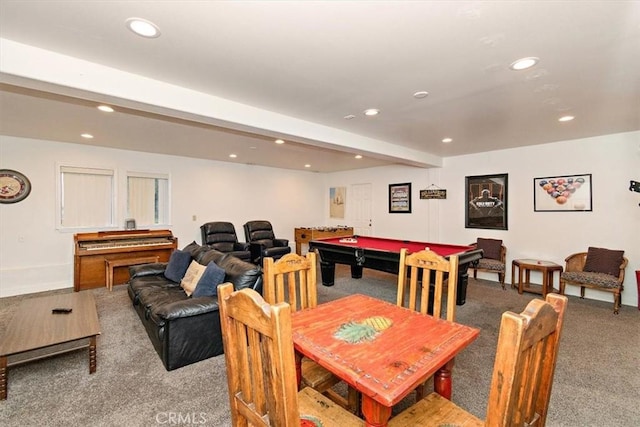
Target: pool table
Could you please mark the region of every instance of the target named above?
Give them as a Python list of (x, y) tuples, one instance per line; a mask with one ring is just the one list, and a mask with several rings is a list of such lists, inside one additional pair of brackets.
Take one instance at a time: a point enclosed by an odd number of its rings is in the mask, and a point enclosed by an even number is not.
[(466, 292), (468, 280), (468, 266), (481, 258), (483, 253), (481, 249), (476, 249), (471, 246), (409, 241), (367, 236), (338, 237), (313, 240), (309, 242), (309, 250), (317, 250), (320, 259), (322, 282), (326, 286), (333, 286), (335, 278), (335, 263), (350, 265), (352, 278), (361, 278), (364, 267), (391, 273), (398, 274), (400, 251), (405, 246), (410, 254), (427, 248), (446, 258), (455, 254), (459, 256), (459, 266), (456, 305), (463, 305), (466, 301)]

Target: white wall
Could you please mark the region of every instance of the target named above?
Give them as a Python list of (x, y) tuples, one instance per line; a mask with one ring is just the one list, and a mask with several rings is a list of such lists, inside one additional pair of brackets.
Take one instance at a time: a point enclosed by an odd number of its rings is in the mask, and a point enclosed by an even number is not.
[[(243, 225), (247, 220), (266, 219), (272, 222), (277, 237), (288, 238), (293, 249), (294, 227), (322, 224), (324, 216), (324, 187), (317, 174), (172, 156), (118, 150), (55, 142), (0, 136), (0, 168), (16, 169), (26, 175), (32, 183), (32, 192), (24, 201), (14, 204), (0, 204), (0, 297), (73, 286), (73, 232), (57, 231), (55, 225), (56, 162), (64, 162), (70, 165), (112, 167), (119, 173), (119, 187), (124, 188), (124, 172), (128, 170), (167, 173), (171, 175), (172, 197), (172, 223), (169, 227), (179, 240), (179, 248), (193, 241), (201, 242), (199, 226), (203, 223), (216, 220), (233, 222), (240, 241), (244, 241)], [(124, 191), (120, 191), (119, 201), (124, 197)]]
[[(347, 206), (350, 184), (371, 183), (373, 188), (373, 235), (410, 240), (464, 244), (472, 242), (479, 236), (502, 239), (507, 247), (508, 266), (514, 258), (538, 258), (552, 261), (564, 266), (564, 260), (569, 254), (587, 250), (589, 245), (624, 250), (629, 262), (626, 272), (622, 304), (634, 306), (638, 303), (635, 271), (640, 269), (640, 194), (629, 191), (629, 180), (640, 180), (640, 132), (625, 133), (472, 155), (446, 158), (442, 169), (420, 169), (405, 167), (388, 167), (327, 174), (325, 193), (331, 186), (347, 186)], [(508, 173), (508, 230), (465, 229), (465, 191), (465, 176), (490, 174)], [(533, 212), (533, 179), (538, 177), (592, 173), (593, 201), (593, 212)], [(412, 182), (412, 214), (388, 214), (388, 183)], [(419, 191), (433, 184), (447, 190), (447, 200), (419, 200)], [(587, 298), (613, 301), (610, 293), (587, 290)], [(496, 281), (496, 275), (480, 273), (480, 277)], [(568, 286), (567, 294), (578, 295), (578, 288)], [(541, 279), (532, 272), (532, 281), (540, 283)], [(508, 267), (507, 282), (511, 278)]]
[[(622, 304), (634, 306), (638, 302), (634, 270), (640, 270), (640, 194), (628, 190), (630, 180), (640, 180), (640, 132), (626, 133), (445, 159), (445, 166), (439, 170), (396, 166), (375, 168), (328, 174), (319, 174), (78, 145), (0, 136), (0, 168), (16, 169), (29, 177), (33, 187), (31, 195), (19, 204), (0, 205), (0, 296), (5, 296), (73, 286), (73, 234), (55, 231), (55, 162), (113, 167), (120, 171), (131, 170), (170, 173), (172, 182), (172, 230), (181, 248), (193, 240), (200, 242), (199, 226), (204, 222), (216, 220), (232, 221), (243, 241), (242, 223), (252, 219), (272, 220), (277, 236), (290, 239), (292, 248), (294, 227), (349, 224), (349, 185), (371, 182), (373, 190), (372, 235), (421, 241), (466, 244), (481, 236), (503, 239), (508, 249), (508, 262), (515, 258), (538, 257), (564, 265), (564, 257), (592, 245), (624, 250), (628, 260)], [(464, 228), (464, 176), (509, 173), (508, 231)], [(593, 180), (593, 212), (533, 212), (533, 178), (546, 176), (591, 173)], [(412, 214), (388, 214), (388, 184), (412, 182)], [(328, 195), (330, 186), (347, 186), (347, 218), (329, 219)], [(419, 200), (419, 191), (433, 184), (447, 190), (447, 200)], [(611, 301), (609, 293), (588, 291), (586, 297)], [(577, 289), (568, 287), (568, 293), (576, 295)], [(494, 281), (495, 276), (480, 274)]]

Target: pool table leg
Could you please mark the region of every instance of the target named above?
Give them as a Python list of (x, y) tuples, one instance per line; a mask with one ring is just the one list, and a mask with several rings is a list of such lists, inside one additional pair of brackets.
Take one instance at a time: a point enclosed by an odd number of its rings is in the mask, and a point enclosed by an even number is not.
[(456, 305), (460, 306), (466, 304), (466, 297), (468, 282), (468, 270), (469, 264), (460, 264), (458, 272), (458, 281), (456, 297)]
[(333, 286), (335, 281), (335, 263), (331, 262), (326, 262), (321, 260), (320, 262), (322, 282), (323, 286)]
[(351, 277), (355, 279), (359, 279), (362, 278), (363, 272), (363, 267), (358, 265), (351, 265)]

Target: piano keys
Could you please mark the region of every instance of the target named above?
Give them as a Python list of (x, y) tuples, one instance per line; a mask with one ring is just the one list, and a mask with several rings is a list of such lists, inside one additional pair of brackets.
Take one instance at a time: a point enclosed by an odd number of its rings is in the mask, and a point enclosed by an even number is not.
[[(118, 260), (157, 256), (159, 262), (168, 262), (171, 254), (177, 247), (177, 238), (173, 236), (171, 230), (120, 230), (74, 234), (75, 249), (74, 254), (74, 290), (78, 291), (97, 288), (105, 286), (106, 268), (105, 260)], [(127, 282), (129, 278), (128, 267), (119, 267), (114, 269), (113, 283), (118, 284)]]

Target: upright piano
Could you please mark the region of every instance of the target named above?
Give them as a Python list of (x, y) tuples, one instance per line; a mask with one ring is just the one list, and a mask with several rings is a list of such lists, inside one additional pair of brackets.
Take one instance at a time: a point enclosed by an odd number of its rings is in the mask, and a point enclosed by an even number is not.
[[(125, 230), (120, 231), (107, 231), (75, 234), (74, 239), (75, 248), (74, 255), (74, 291), (97, 288), (105, 286), (106, 267), (106, 260), (119, 260), (157, 256), (159, 262), (168, 262), (171, 254), (177, 247), (177, 240), (170, 230)], [(122, 267), (114, 270), (114, 283), (123, 283), (129, 280), (128, 268)]]

